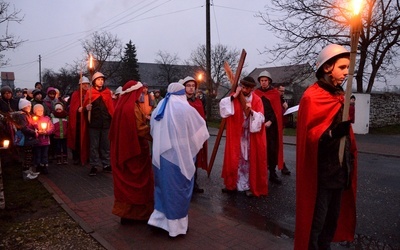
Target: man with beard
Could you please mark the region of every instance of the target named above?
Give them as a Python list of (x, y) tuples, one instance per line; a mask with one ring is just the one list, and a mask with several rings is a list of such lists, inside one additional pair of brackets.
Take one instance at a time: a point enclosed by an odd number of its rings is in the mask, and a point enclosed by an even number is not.
[[(266, 160), (266, 147), (264, 123), (264, 111), (261, 99), (252, 92), (256, 84), (252, 77), (246, 76), (240, 82), (241, 86), (237, 87), (235, 92), (229, 97), (223, 98), (220, 103), (220, 109), (221, 117), (226, 119), (226, 143), (222, 173), (222, 177), (224, 180), (225, 187), (221, 190), (226, 193), (238, 191), (245, 192), (247, 196), (256, 196), (267, 195), (268, 190)], [(239, 95), (243, 95), (246, 103), (245, 108), (239, 100)]]

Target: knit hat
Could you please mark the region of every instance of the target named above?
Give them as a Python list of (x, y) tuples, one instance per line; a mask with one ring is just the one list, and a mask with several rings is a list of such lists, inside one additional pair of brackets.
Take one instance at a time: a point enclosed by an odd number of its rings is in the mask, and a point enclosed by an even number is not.
[(239, 82), (243, 85), (247, 87), (255, 87), (256, 85), (255, 81), (252, 77), (248, 76), (245, 77)]
[(18, 108), (19, 106), (19, 110), (21, 110), (26, 107), (29, 106), (31, 106), (31, 102), (25, 99), (22, 99), (22, 97), (19, 101)]
[(3, 95), (7, 92), (12, 93), (12, 89), (8, 86), (5, 86), (1, 87), (1, 95)]
[(35, 104), (33, 107), (33, 113), (37, 114), (35, 113), (39, 110), (45, 111), (44, 110), (44, 106), (41, 104)]
[(56, 95), (56, 89), (52, 87), (49, 87), (47, 90), (47, 95), (51, 92), (53, 91)]
[(41, 94), (43, 97), (42, 91), (39, 89), (34, 89), (32, 92), (33, 98), (37, 97), (36, 96), (36, 95)]
[(59, 109), (64, 110), (64, 108), (62, 104), (61, 103), (57, 103), (55, 106), (54, 110), (55, 110)]

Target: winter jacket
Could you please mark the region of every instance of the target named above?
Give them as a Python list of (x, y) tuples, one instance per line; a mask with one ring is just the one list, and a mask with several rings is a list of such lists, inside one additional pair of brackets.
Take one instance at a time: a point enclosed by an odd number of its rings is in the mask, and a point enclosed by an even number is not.
[(62, 139), (67, 138), (68, 118), (68, 113), (64, 111), (58, 112), (54, 111), (51, 115), (51, 120), (54, 126), (54, 132), (53, 132), (55, 140), (56, 139)]
[[(54, 130), (54, 126), (48, 116), (44, 116), (38, 117), (39, 116), (34, 116), (34, 121), (35, 127), (38, 131), (39, 132), (38, 135), (37, 140), (38, 138), (38, 144), (37, 142), (36, 146), (45, 146), (50, 145), (50, 136), (53, 132)], [(44, 129), (43, 130), (42, 124), (46, 124), (46, 128)]]

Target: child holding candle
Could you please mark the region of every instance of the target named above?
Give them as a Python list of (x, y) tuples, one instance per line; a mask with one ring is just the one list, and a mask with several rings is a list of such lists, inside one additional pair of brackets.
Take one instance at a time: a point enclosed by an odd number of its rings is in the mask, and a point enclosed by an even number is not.
[(38, 171), (43, 174), (48, 174), (48, 152), (50, 144), (50, 135), (54, 132), (54, 127), (49, 117), (44, 114), (44, 106), (41, 104), (37, 104), (33, 107), (33, 111), (35, 116), (34, 121), (38, 134), (38, 143), (34, 147), (34, 159), (36, 167), (36, 171)]
[(24, 154), (23, 159), (23, 177), (25, 180), (29, 180), (37, 178), (38, 174), (32, 171), (33, 163), (32, 158), (33, 160), (33, 147), (37, 142), (36, 138), (39, 136), (35, 128), (33, 120), (31, 114), (31, 102), (25, 99), (20, 99), (18, 106), (20, 113), (18, 113), (18, 124), (16, 124), (16, 129), (23, 133), (24, 140), (24, 144), (20, 145), (23, 149)]
[(55, 110), (52, 112), (51, 116), (51, 120), (54, 125), (54, 134), (55, 152), (57, 160), (57, 164), (59, 165), (64, 164), (68, 164), (67, 138), (68, 116), (68, 112), (65, 111), (64, 106), (62, 103), (57, 103), (55, 106)]

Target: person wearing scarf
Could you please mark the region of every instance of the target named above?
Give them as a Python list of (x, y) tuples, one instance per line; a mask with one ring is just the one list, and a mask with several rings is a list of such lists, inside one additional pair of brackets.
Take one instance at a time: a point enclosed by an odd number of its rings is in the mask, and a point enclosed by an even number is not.
[[(341, 86), (348, 73), (350, 53), (343, 47), (334, 43), (324, 48), (320, 53), (317, 59), (317, 82), (310, 86), (304, 93), (299, 105), (297, 128), (296, 157), (296, 220), (294, 249), (330, 249), (331, 241), (350, 241), (354, 240), (356, 220), (357, 153), (354, 135), (349, 121), (342, 121), (344, 98), (344, 92)], [(339, 156), (339, 145), (342, 138), (345, 138), (345, 150), (343, 161), (340, 165)]]
[(194, 184), (194, 174), (196, 170), (195, 163), (195, 157), (209, 136), (205, 121), (193, 107), (188, 104), (185, 92), (185, 87), (179, 83), (171, 83), (168, 87), (168, 93), (153, 112), (150, 119), (151, 134), (153, 138), (153, 146), (152, 161), (155, 179), (155, 205), (154, 210), (149, 219), (148, 224), (152, 226), (161, 228), (169, 232), (169, 237), (175, 237), (182, 234), (186, 234), (188, 229), (188, 212)]
[[(83, 134), (89, 134), (90, 149), (89, 160), (91, 168), (89, 175), (94, 177), (97, 173), (97, 167), (102, 167), (104, 172), (111, 172), (110, 157), (110, 149), (108, 136), (112, 118), (114, 111), (114, 106), (112, 100), (112, 93), (108, 88), (104, 86), (105, 77), (101, 72), (96, 72), (93, 76), (92, 85), (85, 97), (83, 105), (85, 108), (85, 119), (83, 121)], [(82, 153), (81, 156), (82, 162), (87, 162), (87, 155)]]
[(113, 167), (114, 191), (114, 203), (112, 213), (121, 218), (121, 224), (128, 224), (135, 221), (147, 221), (149, 218), (154, 208), (154, 179), (151, 161), (149, 142), (151, 139), (150, 131), (145, 114), (140, 110), (138, 99), (142, 92), (143, 84), (130, 79), (121, 89), (119, 100), (116, 106), (109, 133), (111, 163)]

